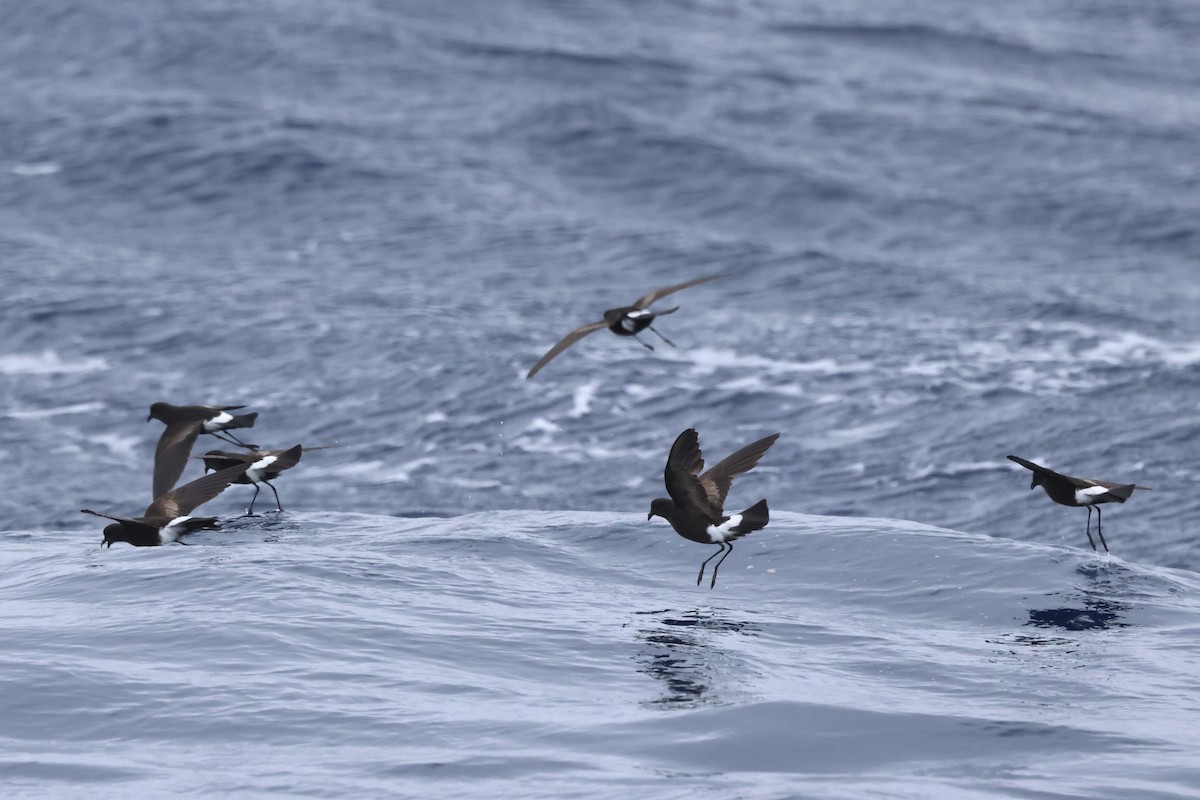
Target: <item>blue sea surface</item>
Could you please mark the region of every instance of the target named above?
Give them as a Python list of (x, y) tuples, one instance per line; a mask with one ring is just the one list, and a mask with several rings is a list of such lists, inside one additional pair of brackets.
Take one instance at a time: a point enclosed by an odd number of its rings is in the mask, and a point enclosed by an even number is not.
[[(1200, 47), (1200, 5), (1186, 0), (1063, 2), (621, 0), (409, 2), (294, 0), (274, 3), (0, 2), (0, 710), (0, 792), (4, 797), (981, 798), (1200, 798)], [(155, 402), (245, 404), (261, 415), (249, 438), (265, 447), (322, 446), (276, 482), (287, 513), (240, 518), (253, 490), (237, 485), (201, 509), (227, 521), (177, 547), (100, 549), (102, 523), (79, 508), (136, 516), (150, 500)], [(710, 462), (777, 430), (781, 439), (730, 491), (731, 511), (769, 498), (771, 525), (737, 542), (712, 591), (694, 576), (711, 551), (646, 518), (673, 438), (694, 425)], [(601, 330), (567, 350), (530, 381), (524, 374), (563, 334), (654, 289), (717, 272), (726, 277), (666, 298), (653, 353)], [(1009, 452), (1073, 474), (1150, 486), (1103, 513), (1109, 556), (1088, 547), (1083, 510), (1053, 505)]]

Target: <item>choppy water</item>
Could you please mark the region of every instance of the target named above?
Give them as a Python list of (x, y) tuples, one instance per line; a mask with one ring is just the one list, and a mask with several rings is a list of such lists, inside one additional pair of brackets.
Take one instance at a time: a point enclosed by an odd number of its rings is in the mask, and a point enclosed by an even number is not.
[[(0, 3), (0, 423), (0, 781), (7, 796), (353, 796), (1170, 797), (1200, 797), (1200, 691), (1197, 687), (1200, 339), (1200, 167), (1195, 146), (1200, 114), (1200, 8), (1185, 0), (1057, 4), (614, 2), (161, 4)], [(153, 400), (252, 404), (263, 446), (324, 445), (278, 482), (289, 515), (235, 521), (182, 547), (104, 550), (82, 506), (133, 514), (146, 505), (157, 424), (143, 422)], [(784, 434), (757, 469), (734, 485), (730, 505), (771, 499), (772, 525), (738, 544), (714, 592), (691, 585), (706, 551), (644, 517), (675, 434), (695, 424), (710, 460), (774, 430)], [(652, 353), (602, 332), (567, 351), (532, 382), (523, 373), (561, 334), (653, 288), (721, 270), (729, 278), (684, 292), (660, 328), (681, 347)], [(1087, 548), (1082, 511), (1055, 506), (1003, 457), (1011, 451), (1074, 473), (1153, 486), (1104, 516), (1111, 559)], [(251, 492), (236, 486), (205, 509), (235, 515)]]

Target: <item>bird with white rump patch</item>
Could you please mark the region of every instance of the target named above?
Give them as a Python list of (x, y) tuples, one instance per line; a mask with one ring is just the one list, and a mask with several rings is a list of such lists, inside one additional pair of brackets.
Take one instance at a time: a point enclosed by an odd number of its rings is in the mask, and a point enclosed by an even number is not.
[[(229, 452), (216, 450), (208, 452), (198, 458), (204, 461), (206, 471), (221, 470), (237, 465), (246, 465), (245, 473), (231, 482), (243, 484), (254, 484), (255, 492), (245, 516), (253, 516), (253, 507), (261, 488), (260, 484), (264, 484), (271, 488), (277, 503), (277, 512), (284, 512), (277, 491), (271, 481), (277, 477), (284, 471), (293, 467), (300, 461), (304, 448), (298, 444), (288, 450), (261, 450), (253, 452)], [(308, 448), (308, 450), (326, 449), (323, 447)]]
[(724, 503), (734, 477), (752, 469), (781, 434), (776, 433), (741, 448), (705, 472), (696, 430), (689, 428), (679, 435), (671, 448), (664, 474), (665, 485), (670, 498), (653, 499), (647, 519), (657, 516), (665, 518), (680, 536), (695, 542), (719, 545), (719, 550), (702, 563), (696, 585), (701, 583), (706, 565), (715, 557), (722, 556), (713, 568), (710, 589), (714, 588), (719, 567), (732, 550), (734, 540), (766, 526), (769, 519), (767, 500), (763, 499), (741, 513), (728, 516), (723, 513)]
[(1007, 455), (1008, 459), (1032, 471), (1031, 490), (1040, 485), (1054, 502), (1067, 506), (1088, 507), (1088, 519), (1085, 531), (1093, 550), (1098, 550), (1090, 532), (1091, 507), (1095, 506), (1098, 520), (1098, 533), (1105, 552), (1109, 552), (1101, 527), (1101, 504), (1113, 502), (1124, 504), (1134, 490), (1148, 490), (1148, 487), (1067, 476), (1014, 455)]
[(219, 495), (228, 485), (241, 477), (246, 470), (245, 464), (239, 464), (202, 477), (165, 493), (154, 500), (140, 517), (128, 518), (82, 509), (81, 512), (113, 520), (104, 530), (102, 545), (110, 547), (115, 542), (126, 542), (134, 546), (157, 546), (178, 541), (181, 536), (203, 529), (219, 529), (218, 518), (190, 516), (194, 509)]
[(155, 418), (167, 425), (156, 446), (152, 496), (156, 498), (171, 490), (182, 475), (193, 445), (200, 434), (208, 434), (244, 448), (256, 450), (257, 446), (243, 442), (229, 431), (233, 428), (253, 428), (258, 412), (240, 415), (228, 413), (245, 407), (240, 405), (226, 406), (176, 406), (162, 401), (151, 404), (147, 422)]
[(670, 347), (676, 346), (652, 325), (657, 317), (673, 313), (679, 310), (678, 306), (653, 312), (648, 308), (657, 300), (667, 295), (723, 277), (723, 273), (695, 279), (652, 291), (634, 301), (632, 305), (605, 310), (601, 320), (584, 325), (569, 333), (540, 358), (527, 374), (526, 379), (534, 377), (546, 364), (573, 344), (589, 334), (605, 328), (618, 336), (632, 337), (648, 350), (654, 351), (654, 347), (638, 338), (637, 334), (648, 328)]

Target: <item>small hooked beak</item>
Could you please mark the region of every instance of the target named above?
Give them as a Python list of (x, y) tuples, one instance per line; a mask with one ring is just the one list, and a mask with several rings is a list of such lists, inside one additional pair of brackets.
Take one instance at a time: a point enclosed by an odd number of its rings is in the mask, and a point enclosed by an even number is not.
[(1036, 480), (1032, 482), (1031, 483), (1030, 489), (1032, 490), (1036, 488), (1037, 488), (1038, 484), (1037, 484)]
[(147, 422), (151, 421), (153, 418), (153, 416), (152, 415), (148, 415), (146, 419)]
[(647, 518), (648, 521), (651, 520), (654, 515), (653, 511), (652, 511), (648, 513)]

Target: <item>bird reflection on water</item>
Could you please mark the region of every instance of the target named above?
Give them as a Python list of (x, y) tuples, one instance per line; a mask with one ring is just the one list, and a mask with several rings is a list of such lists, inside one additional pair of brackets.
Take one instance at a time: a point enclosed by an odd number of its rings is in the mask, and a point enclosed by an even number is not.
[(695, 610), (679, 613), (667, 609), (636, 613), (640, 616), (654, 617), (658, 625), (646, 625), (638, 621), (638, 638), (644, 645), (636, 657), (639, 671), (663, 682), (664, 690), (661, 696), (647, 703), (653, 707), (686, 708), (727, 702), (728, 688), (734, 684), (734, 675), (745, 675), (747, 668), (735, 654), (713, 644), (720, 634), (757, 635), (758, 629), (750, 622), (732, 620), (713, 610)]
[(1120, 569), (1114, 572), (1110, 565), (1087, 564), (1079, 566), (1078, 573), (1086, 579), (1087, 584), (1064, 596), (1066, 604), (1056, 607), (1028, 610), (1029, 619), (1026, 625), (1043, 628), (1055, 628), (1068, 631), (1106, 630), (1114, 628), (1127, 627), (1130, 623), (1122, 621), (1122, 616), (1131, 609), (1131, 604), (1108, 599), (1112, 597), (1130, 597), (1135, 577)]

